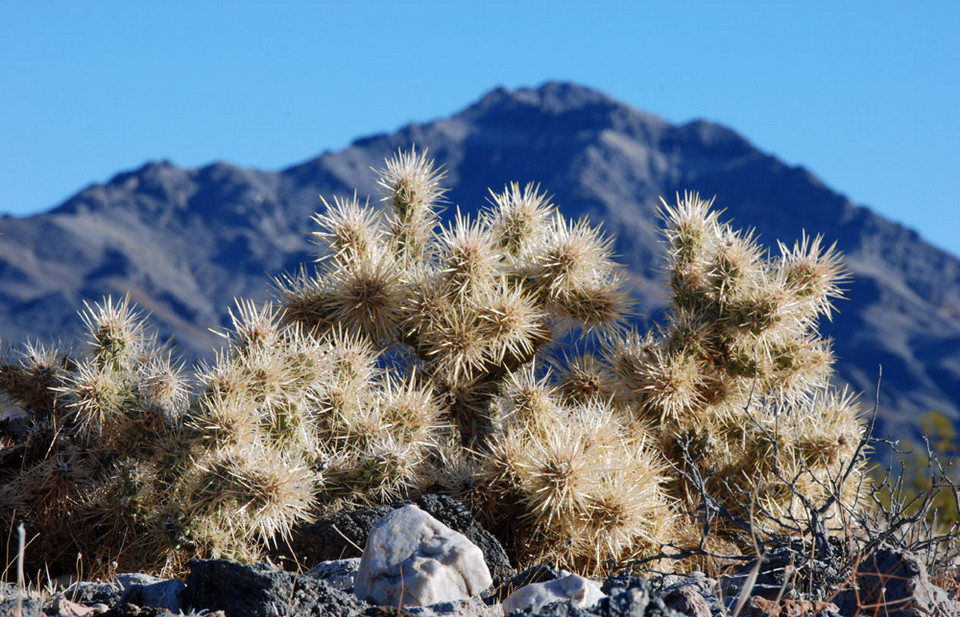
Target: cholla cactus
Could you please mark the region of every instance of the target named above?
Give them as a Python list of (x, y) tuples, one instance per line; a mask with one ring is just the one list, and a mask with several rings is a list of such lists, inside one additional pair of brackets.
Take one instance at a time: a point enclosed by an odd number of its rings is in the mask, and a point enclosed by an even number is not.
[[(789, 481), (812, 498), (830, 491), (842, 464), (851, 457), (862, 433), (853, 398), (829, 389), (832, 360), (828, 344), (816, 337), (816, 318), (829, 314), (844, 275), (836, 251), (809, 237), (770, 261), (751, 235), (735, 231), (694, 194), (664, 208), (673, 308), (662, 328), (645, 335), (624, 331), (630, 296), (612, 258), (612, 241), (585, 221), (568, 222), (537, 187), (512, 185), (492, 195), (489, 207), (473, 218), (458, 211), (445, 226), (438, 217), (442, 175), (422, 152), (395, 156), (381, 173), (384, 207), (381, 211), (353, 199), (336, 199), (317, 219), (323, 256), (314, 274), (304, 270), (280, 283), (287, 319), (319, 333), (339, 327), (403, 359), (397, 370), (415, 369), (457, 426), (467, 454), (438, 454), (449, 473), (440, 479), (469, 503), (525, 559), (547, 556), (583, 571), (603, 568), (603, 562), (654, 553), (665, 539), (690, 532), (694, 522), (667, 513), (693, 511), (699, 496), (677, 471), (694, 462), (733, 512), (758, 484), (759, 526), (788, 514), (798, 519), (794, 494), (777, 486)], [(840, 489), (849, 502), (857, 484), (852, 480)], [(719, 528), (720, 536), (733, 537), (735, 530)], [(686, 521), (671, 528), (664, 521)]]
[(269, 304), (260, 307), (241, 301), (233, 315), (233, 330), (226, 334), (229, 344), (214, 364), (199, 373), (204, 387), (186, 423), (195, 464), (184, 476), (184, 503), (188, 504), (186, 521), (202, 521), (207, 528), (193, 535), (207, 543), (203, 553), (252, 559), (263, 545), (249, 540), (283, 537), (297, 520), (308, 519), (312, 513), (351, 504), (370, 503), (407, 493), (425, 478), (426, 449), (433, 443), (440, 419), (428, 390), (384, 371), (377, 365), (377, 353), (367, 340), (338, 328), (322, 334), (307, 335), (297, 323), (282, 323), (282, 313)]
[(502, 194), (494, 194), (489, 208), (474, 218), (457, 213), (453, 221), (443, 227), (438, 216), (442, 175), (424, 153), (413, 152), (390, 159), (380, 178), (386, 210), (376, 210), (353, 199), (337, 200), (315, 219), (322, 228), (314, 235), (325, 251), (315, 274), (304, 271), (280, 281), (280, 293), (289, 320), (319, 332), (338, 327), (381, 348), (407, 353), (441, 400), (449, 401), (448, 410), (457, 423), (464, 445), (482, 448), (494, 424), (486, 408), (503, 376), (527, 362), (555, 338), (578, 326), (600, 331), (619, 327), (629, 297), (613, 265), (611, 243), (584, 222), (568, 223), (536, 187), (508, 186)]
[[(845, 275), (835, 248), (824, 246), (821, 238), (804, 238), (791, 249), (780, 244), (781, 257), (768, 259), (753, 237), (731, 229), (695, 194), (687, 194), (673, 206), (663, 205), (669, 258), (667, 272), (674, 303), (663, 328), (647, 336), (616, 337), (609, 342), (608, 358), (624, 402), (641, 417), (655, 424), (661, 448), (680, 466), (695, 461), (703, 476), (712, 475), (711, 487), (732, 511), (747, 517), (740, 507), (755, 493), (762, 507), (756, 514), (758, 522), (804, 518), (794, 492), (784, 486), (792, 482), (813, 501), (837, 490), (844, 499), (837, 507), (854, 506), (860, 469), (841, 486), (835, 486), (861, 439), (864, 430), (854, 397), (830, 386), (833, 359), (828, 342), (816, 336), (817, 318), (829, 315)], [(676, 490), (690, 505), (698, 499), (679, 477)], [(843, 524), (835, 509), (832, 524), (838, 528)]]
[(23, 426), (20, 471), (0, 488), (0, 514), (6, 524), (24, 520), (35, 537), (31, 552), (52, 566), (74, 565), (78, 552), (102, 574), (118, 556), (127, 565), (154, 568), (167, 564), (169, 545), (161, 528), (171, 495), (169, 479), (162, 471), (181, 448), (180, 421), (188, 403), (188, 388), (179, 368), (172, 363), (170, 354), (145, 330), (142, 318), (125, 298), (117, 303), (109, 299), (99, 306), (87, 306), (82, 316), (89, 333), (89, 354), (80, 361), (68, 360), (64, 353), (28, 345), (17, 366), (9, 362), (1, 369), (7, 379), (23, 383), (33, 377), (33, 389), (6, 387), (7, 395), (15, 397), (26, 416), (19, 419)]
[[(316, 217), (320, 264), (278, 278), (279, 306), (238, 301), (221, 351), (188, 382), (127, 300), (88, 307), (83, 317), (91, 336), (89, 353), (78, 360), (35, 344), (0, 366), (0, 386), (31, 420), (0, 457), (0, 469), (10, 478), (0, 489), (0, 515), (5, 526), (23, 518), (38, 536), (39, 560), (71, 562), (74, 549), (129, 568), (173, 569), (194, 554), (254, 559), (299, 521), (346, 505), (376, 503), (439, 486), (460, 497), (494, 530), (522, 564), (545, 558), (582, 572), (601, 573), (613, 563), (659, 554), (665, 543), (697, 542), (694, 517), (704, 490), (716, 494), (731, 513), (752, 516), (758, 533), (777, 533), (804, 518), (803, 501), (838, 495), (832, 515), (855, 506), (858, 466), (838, 485), (842, 467), (851, 461), (862, 433), (854, 397), (830, 388), (833, 355), (816, 333), (817, 319), (829, 316), (844, 276), (837, 252), (808, 237), (770, 259), (753, 238), (721, 222), (709, 204), (690, 194), (664, 210), (672, 307), (661, 327), (643, 335), (628, 328), (631, 294), (612, 256), (612, 240), (584, 220), (568, 221), (537, 186), (509, 184), (481, 212), (440, 220), (443, 172), (416, 150), (390, 158), (380, 174), (383, 207), (337, 196)], [(708, 541), (717, 546), (741, 541), (738, 529), (718, 523)]]
[(594, 573), (609, 565), (648, 553), (667, 541), (673, 531), (671, 501), (663, 490), (666, 468), (656, 452), (647, 446), (648, 433), (629, 417), (612, 409), (610, 402), (593, 395), (569, 403), (548, 375), (538, 375), (532, 363), (507, 377), (501, 393), (491, 403), (503, 420), (489, 454), (473, 462), (473, 481), (482, 488), (482, 498), (473, 500), (474, 509), (492, 526), (497, 529), (513, 551), (525, 560), (549, 560), (580, 571)]
[(408, 380), (379, 368), (375, 349), (361, 337), (338, 330), (319, 336), (306, 335), (298, 325), (283, 323), (276, 307), (238, 301), (225, 347), (210, 365), (198, 367), (197, 384), (187, 382), (127, 299), (117, 303), (109, 299), (83, 313), (91, 338), (88, 354), (78, 361), (34, 345), (0, 370), (6, 393), (28, 414), (21, 430), (8, 435), (17, 445), (3, 449), (2, 472), (11, 479), (0, 488), (0, 512), (6, 525), (22, 520), (36, 537), (30, 551), (38, 567), (71, 568), (78, 553), (93, 561), (94, 574), (106, 574), (112, 562), (119, 568), (176, 571), (194, 554), (255, 561), (269, 544), (283, 538), (295, 523), (327, 509), (379, 501), (414, 491), (430, 478), (427, 450), (441, 437), (440, 415), (431, 393), (412, 374)]

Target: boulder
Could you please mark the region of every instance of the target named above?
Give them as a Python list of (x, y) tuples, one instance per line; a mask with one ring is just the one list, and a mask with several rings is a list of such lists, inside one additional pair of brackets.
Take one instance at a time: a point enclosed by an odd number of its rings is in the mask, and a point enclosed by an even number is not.
[(361, 599), (375, 604), (397, 608), (405, 606), (421, 606), (466, 599), (478, 595), (492, 584), (492, 579), (480, 549), (461, 534), (451, 529), (414, 505), (408, 505), (391, 512), (378, 521), (371, 530), (360, 563), (355, 584), (355, 594)]
[(495, 584), (500, 584), (515, 576), (517, 572), (510, 564), (508, 556), (499, 541), (476, 520), (470, 511), (462, 502), (444, 495), (428, 493), (419, 497), (414, 501), (416, 505), (442, 523), (465, 536), (483, 552), (483, 556)]

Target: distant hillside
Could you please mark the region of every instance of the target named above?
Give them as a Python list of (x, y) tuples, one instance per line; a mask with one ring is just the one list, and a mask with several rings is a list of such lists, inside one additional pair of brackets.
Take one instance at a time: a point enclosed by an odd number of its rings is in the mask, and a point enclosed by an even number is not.
[(792, 167), (762, 152), (732, 130), (703, 120), (677, 126), (592, 90), (570, 84), (548, 83), (537, 89), (495, 90), (452, 118), (407, 126), (396, 133), (363, 138), (341, 152), (329, 153), (278, 172), (263, 172), (220, 163), (198, 169), (183, 169), (166, 162), (154, 163), (85, 189), (50, 212), (24, 218), (0, 217), (0, 334), (5, 344), (30, 338), (71, 340), (79, 330), (81, 302), (129, 292), (138, 305), (151, 313), (163, 336), (171, 336), (189, 360), (209, 356), (219, 339), (209, 330), (223, 325), (233, 297), (267, 298), (271, 277), (311, 259), (310, 216), (321, 206), (318, 195), (352, 194), (354, 188), (377, 199), (371, 167), (380, 168), (386, 156), (416, 143), (447, 167), (451, 203), (468, 210), (482, 205), (489, 186), (498, 190), (509, 181), (538, 181), (569, 216), (588, 215), (618, 237), (617, 249), (636, 280), (646, 314), (655, 315), (665, 304), (659, 267), (658, 196), (690, 189), (712, 197), (738, 225), (755, 227), (765, 243), (792, 242), (805, 230), (838, 242), (854, 275), (847, 300), (825, 330), (835, 338), (840, 374), (871, 401), (880, 363), (883, 367), (882, 408), (887, 430), (898, 432), (913, 425), (916, 414), (937, 408), (960, 420), (960, 260), (928, 244), (911, 231), (853, 204), (802, 168)]

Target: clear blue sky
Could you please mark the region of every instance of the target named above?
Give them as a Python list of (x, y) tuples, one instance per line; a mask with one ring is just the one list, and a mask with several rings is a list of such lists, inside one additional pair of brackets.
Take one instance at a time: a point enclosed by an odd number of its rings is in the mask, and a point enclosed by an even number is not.
[(348, 144), (355, 138), (453, 114), (495, 86), (535, 86), (549, 79), (577, 81), (677, 123), (701, 117), (735, 128), (762, 149), (792, 164), (802, 164), (853, 200), (920, 231), (930, 241), (960, 256), (960, 48), (960, 1), (656, 1), (434, 1), (194, 2), (0, 0), (0, 211), (20, 215), (48, 209), (91, 182), (103, 182), (117, 172), (163, 157), (188, 168), (222, 159), (271, 171)]

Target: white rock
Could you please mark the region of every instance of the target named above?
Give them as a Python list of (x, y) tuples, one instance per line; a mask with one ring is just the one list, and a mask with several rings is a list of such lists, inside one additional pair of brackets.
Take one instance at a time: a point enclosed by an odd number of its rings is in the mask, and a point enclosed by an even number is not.
[(601, 590), (599, 585), (595, 582), (575, 574), (570, 575), (547, 582), (530, 584), (520, 588), (515, 591), (503, 601), (502, 607), (505, 614), (530, 607), (534, 613), (547, 605), (555, 602), (569, 600), (578, 608), (587, 608), (596, 605), (605, 595)]
[(451, 529), (414, 505), (409, 505), (388, 513), (372, 527), (361, 559), (355, 583), (355, 593), (360, 599), (383, 606), (421, 606), (464, 599), (477, 595), (491, 585), (492, 579), (480, 549), (461, 534)]

